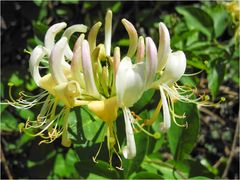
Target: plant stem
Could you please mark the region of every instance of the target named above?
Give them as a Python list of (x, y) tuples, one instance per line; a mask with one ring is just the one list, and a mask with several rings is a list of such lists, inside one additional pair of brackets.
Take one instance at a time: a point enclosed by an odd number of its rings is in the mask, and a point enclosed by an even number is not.
[(222, 178), (223, 179), (225, 179), (227, 177), (229, 169), (230, 169), (230, 166), (235, 153), (235, 150), (237, 142), (239, 129), (239, 121), (240, 121), (238, 117), (236, 126), (235, 130), (234, 137), (232, 145), (231, 150), (228, 161), (227, 160), (227, 164), (223, 173)]
[(13, 180), (13, 177), (10, 170), (7, 162), (3, 151), (2, 149), (2, 145), (0, 145), (1, 159), (1, 163), (2, 161), (5, 170), (8, 178), (9, 180)]

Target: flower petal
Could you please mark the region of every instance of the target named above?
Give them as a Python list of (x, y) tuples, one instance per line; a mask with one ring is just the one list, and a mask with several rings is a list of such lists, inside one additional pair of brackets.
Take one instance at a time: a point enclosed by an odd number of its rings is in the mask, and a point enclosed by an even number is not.
[(64, 22), (60, 23), (58, 23), (51, 26), (46, 33), (44, 41), (44, 45), (46, 49), (47, 48), (50, 53), (55, 44), (55, 37), (57, 34), (58, 33), (66, 27), (68, 25)]
[(160, 92), (162, 101), (163, 111), (163, 125), (162, 130), (164, 131), (170, 128), (171, 124), (171, 119), (169, 110), (167, 101), (166, 96), (162, 87), (160, 87)]
[(126, 134), (127, 145), (123, 148), (122, 153), (123, 151), (123, 156), (127, 159), (133, 159), (136, 155), (136, 146), (135, 142), (133, 129), (131, 123), (133, 118), (129, 109), (127, 108), (123, 108), (125, 124), (125, 128)]
[(110, 10), (108, 10), (105, 18), (105, 41), (104, 45), (105, 44), (106, 53), (109, 57), (110, 56), (111, 48), (111, 44), (112, 28), (112, 11)]
[[(85, 33), (87, 30), (87, 26), (86, 26), (82, 24), (75, 24), (77, 25), (73, 25), (67, 28), (64, 32), (62, 36), (67, 38), (68, 40), (69, 41), (72, 35), (76, 32)], [(65, 57), (66, 55), (67, 59), (71, 60), (73, 56), (73, 53), (68, 44), (65, 51)]]
[(160, 83), (162, 84), (163, 83), (170, 85), (175, 82), (179, 80), (181, 78), (185, 71), (186, 67), (186, 59), (185, 55), (182, 51), (179, 51), (172, 53), (169, 55), (167, 63), (164, 71), (160, 79)]
[(66, 37), (62, 37), (55, 45), (51, 53), (49, 61), (50, 71), (54, 80), (55, 80), (57, 84), (64, 83), (62, 82), (67, 82), (67, 78), (65, 77), (62, 64), (65, 64), (62, 62), (65, 62), (64, 58), (64, 54), (67, 44), (67, 39)]
[(118, 47), (117, 46), (114, 50), (113, 65), (114, 63), (114, 74), (115, 78), (116, 76), (120, 62), (121, 55), (120, 54), (120, 48)]
[(86, 87), (87, 92), (91, 95), (97, 97), (99, 96), (99, 94), (97, 88), (95, 84), (93, 73), (91, 58), (90, 54), (90, 50), (89, 45), (87, 40), (83, 40), (82, 45), (82, 54), (81, 52), (82, 58), (82, 63), (83, 71)]
[(71, 37), (75, 32), (84, 33), (87, 31), (87, 26), (86, 26), (82, 24), (75, 24), (77, 25), (73, 25), (67, 28), (64, 32), (62, 36), (66, 37), (69, 41)]
[(90, 48), (90, 52), (92, 53), (96, 46), (96, 41), (97, 35), (101, 26), (102, 26), (102, 23), (101, 22), (97, 22), (91, 29), (88, 35), (88, 40)]
[(81, 34), (79, 38), (77, 40), (74, 46), (73, 57), (71, 63), (71, 71), (73, 79), (77, 81), (81, 86), (82, 87), (83, 87), (82, 76), (82, 58), (81, 51), (82, 53), (81, 46), (84, 39), (84, 34)]
[(130, 58), (129, 57), (125, 57), (120, 63), (116, 77), (116, 91), (120, 107), (130, 107), (139, 100), (144, 91), (145, 85), (145, 75), (144, 71), (145, 69), (145, 65), (144, 63), (140, 63), (133, 65)]
[(143, 61), (143, 60), (145, 56), (145, 48), (144, 39), (141, 35), (138, 40), (137, 53), (136, 57), (136, 61), (137, 63)]
[(29, 64), (29, 69), (32, 76), (35, 82), (40, 87), (39, 82), (41, 78), (39, 71), (39, 64), (43, 57), (48, 53), (46, 49), (45, 48), (41, 46), (38, 46), (34, 48), (30, 57)]
[(146, 85), (148, 86), (154, 79), (157, 68), (158, 59), (157, 58), (157, 49), (154, 42), (153, 41), (150, 37), (147, 37), (146, 40), (146, 60), (147, 58), (146, 63)]
[(128, 33), (129, 37), (129, 46), (127, 54), (127, 56), (131, 58), (135, 53), (138, 45), (138, 36), (137, 32), (135, 28), (128, 20), (124, 19), (122, 19), (122, 22), (124, 26)]
[(171, 53), (170, 42), (170, 37), (169, 32), (167, 28), (164, 23), (161, 22), (159, 25), (159, 40), (158, 57), (158, 66), (157, 70), (160, 71), (164, 68), (167, 62), (169, 54)]

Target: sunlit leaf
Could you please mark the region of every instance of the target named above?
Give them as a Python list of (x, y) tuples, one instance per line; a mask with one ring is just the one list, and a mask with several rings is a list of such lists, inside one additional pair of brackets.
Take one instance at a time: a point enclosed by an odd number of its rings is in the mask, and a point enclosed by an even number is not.
[(213, 21), (211, 17), (204, 11), (202, 9), (190, 6), (184, 7), (180, 7), (180, 6), (176, 8), (176, 9), (178, 13), (184, 16), (185, 20), (186, 23), (189, 29), (196, 29), (200, 31), (208, 37), (208, 39), (210, 39), (213, 33)]

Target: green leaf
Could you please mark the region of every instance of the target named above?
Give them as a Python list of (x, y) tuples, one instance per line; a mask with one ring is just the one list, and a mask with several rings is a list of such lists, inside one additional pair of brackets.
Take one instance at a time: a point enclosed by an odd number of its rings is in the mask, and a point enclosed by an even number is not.
[(144, 171), (140, 172), (138, 172), (134, 177), (133, 175), (132, 179), (163, 179), (163, 177), (157, 174), (152, 173)]
[(109, 9), (110, 9), (115, 13), (119, 11), (121, 7), (122, 3), (121, 2), (117, 2), (116, 0), (116, 2), (112, 1), (101, 1), (100, 3), (102, 10), (102, 12), (106, 12), (108, 8)]
[(35, 115), (34, 114), (31, 110), (27, 109), (19, 109), (21, 110), (17, 110), (20, 115), (20, 117), (26, 120), (29, 119), (34, 120)]
[(38, 21), (36, 22), (35, 20), (33, 23), (33, 28), (34, 32), (38, 39), (43, 40), (45, 36), (46, 31), (47, 33), (48, 27), (48, 26)]
[(91, 160), (87, 160), (89, 161), (83, 160), (85, 161), (81, 161), (75, 164), (76, 169), (78, 169), (78, 172), (81, 177), (85, 178), (85, 179), (90, 177), (94, 175), (91, 174), (94, 174), (98, 176), (98, 177), (100, 176), (108, 178), (115, 179), (120, 178), (120, 176), (117, 170), (110, 167), (108, 163), (104, 162), (105, 161), (98, 160), (98, 163), (95, 163)]
[(210, 90), (213, 97), (214, 99), (217, 95), (219, 90), (219, 88), (224, 78), (226, 66), (224, 62), (223, 63), (223, 59), (220, 58), (215, 60), (210, 63), (209, 64), (208, 77), (207, 75), (208, 82), (208, 86)]
[(79, 0), (62, 0), (60, 1), (64, 4), (78, 4), (79, 2)]
[(159, 161), (147, 162), (144, 161), (142, 164), (143, 167), (152, 168), (156, 169), (159, 174), (162, 178), (160, 179), (182, 179), (182, 177), (178, 174), (175, 172), (174, 171), (171, 167), (167, 167), (169, 166), (163, 162), (159, 163), (157, 162)]
[(193, 35), (197, 33), (197, 30), (191, 30), (186, 32), (179, 34), (181, 35), (176, 35), (171, 38), (171, 46), (173, 46), (177, 43), (181, 41), (183, 41), (189, 38), (195, 36)]
[(1, 81), (0, 86), (0, 91), (1, 99), (4, 95), (4, 85)]
[(230, 71), (227, 76), (231, 79), (237, 84), (240, 85), (239, 69), (239, 61), (237, 60), (231, 60), (229, 64), (230, 64), (231, 68), (229, 69)]
[(205, 167), (201, 164), (199, 160), (187, 160), (185, 163), (189, 166), (190, 170), (189, 171), (189, 178), (192, 179), (190, 178), (197, 179), (199, 177), (205, 176), (203, 177), (209, 177), (206, 179), (213, 179), (215, 177), (214, 174), (213, 174)]
[(97, 2), (96, 1), (93, 1), (89, 2), (84, 2), (83, 5), (83, 9), (89, 10), (90, 9), (94, 8), (97, 4)]
[(197, 84), (193, 77), (184, 76), (180, 79), (181, 83), (182, 83), (187, 86), (190, 87), (196, 87)]
[(135, 103), (134, 107), (131, 109), (135, 112), (138, 112), (143, 109), (146, 105), (150, 104), (153, 99), (152, 98), (155, 92), (156, 91), (152, 89), (150, 90), (149, 90), (143, 93), (142, 97), (137, 101), (139, 102)]
[(9, 80), (9, 82), (14, 84), (14, 86), (18, 86), (17, 87), (23, 84), (24, 81), (20, 78), (19, 77), (15, 72), (14, 75), (13, 73)]
[(34, 4), (38, 5), (36, 6), (41, 6), (41, 5), (43, 1), (44, 0), (33, 0)]
[(98, 143), (104, 141), (105, 133), (106, 133), (104, 124), (106, 124), (104, 122), (94, 115), (89, 113), (86, 109), (82, 108), (75, 108), (75, 111), (72, 111), (69, 116), (69, 130), (70, 138), (75, 141), (77, 141), (74, 143), (80, 143), (85, 139), (89, 141), (93, 141), (96, 143)]
[(200, 59), (192, 58), (193, 59), (188, 59), (187, 62), (187, 64), (199, 69), (203, 70), (207, 70), (207, 67), (204, 62), (200, 61)]
[(32, 91), (38, 87), (33, 79), (31, 79), (27, 82), (26, 86), (27, 90)]
[(87, 178), (88, 179), (110, 179), (108, 178), (107, 178), (103, 176), (102, 176), (92, 173), (91, 172)]
[(230, 23), (230, 19), (229, 14), (226, 10), (226, 7), (223, 6), (225, 5), (219, 4), (212, 6), (203, 6), (205, 7), (204, 10), (206, 10), (211, 17), (212, 17), (214, 25), (214, 34), (215, 38), (216, 38), (220, 37), (229, 25)]
[(173, 155), (175, 160), (178, 161), (182, 160), (191, 152), (197, 141), (197, 139), (199, 131), (199, 117), (198, 110), (196, 106), (196, 105), (178, 102), (174, 105), (175, 109), (175, 113), (179, 115), (183, 115), (185, 113), (186, 117), (187, 118), (183, 119), (176, 118), (176, 121), (180, 124), (184, 124), (186, 120), (188, 124), (187, 128), (177, 126), (172, 120), (172, 122), (171, 127), (168, 132), (168, 138), (171, 152)]
[(117, 42), (117, 46), (129, 46), (129, 39), (122, 39)]
[(69, 9), (66, 7), (58, 7), (60, 8), (56, 9), (56, 14), (59, 16), (66, 16), (70, 13), (70, 9)]
[(0, 129), (2, 131), (10, 131), (8, 132), (14, 131), (18, 131), (17, 122), (17, 120), (13, 115), (6, 111), (5, 111), (1, 114)]
[(0, 113), (1, 113), (9, 106), (7, 104), (0, 104)]
[(176, 11), (180, 14), (184, 16), (185, 20), (186, 23), (189, 29), (191, 30), (195, 29), (198, 30), (204, 34), (209, 38), (207, 39), (211, 39), (213, 32), (213, 21), (210, 15), (201, 9), (196, 7), (185, 6), (187, 7), (176, 7)]
[(206, 49), (211, 46), (211, 43), (207, 41), (197, 41), (199, 42), (195, 42), (189, 45), (185, 50), (189, 51), (193, 51), (202, 50)]
[(190, 180), (194, 179), (192, 180), (199, 179), (207, 180), (210, 179), (208, 180), (212, 179), (204, 176), (195, 176), (197, 177), (192, 177), (188, 179)]
[(78, 178), (78, 174), (76, 169), (75, 168), (74, 164), (78, 162), (79, 161), (75, 153), (72, 149), (69, 149), (66, 155), (61, 152), (56, 155), (53, 172), (55, 177), (56, 175), (59, 178), (65, 177), (66, 178)]
[(113, 13), (117, 13), (121, 8), (122, 4), (122, 2), (118, 1), (119, 2), (115, 2), (111, 9), (113, 12)]

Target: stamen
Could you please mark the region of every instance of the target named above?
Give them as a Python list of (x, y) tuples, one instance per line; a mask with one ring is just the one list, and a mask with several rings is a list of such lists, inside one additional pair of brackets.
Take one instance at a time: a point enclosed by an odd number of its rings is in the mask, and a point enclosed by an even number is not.
[(122, 160), (120, 156), (114, 147), (113, 149), (118, 158), (120, 162), (120, 167), (116, 166), (116, 168), (120, 170), (125, 170), (123, 168), (123, 164)]
[(95, 163), (98, 163), (96, 160), (101, 150), (102, 146), (103, 143), (101, 142), (98, 150), (95, 156), (93, 157), (92, 158)]
[(9, 83), (9, 89), (8, 94), (9, 92), (9, 97), (11, 101), (5, 99), (6, 103), (1, 103), (4, 104), (8, 104), (16, 108), (21, 109), (28, 109), (36, 105), (41, 104), (42, 104), (41, 100), (48, 94), (46, 91), (44, 91), (37, 95), (33, 96), (27, 95), (22, 92), (19, 93), (20, 97), (16, 100), (12, 97), (12, 88), (13, 84), (11, 83)]
[(141, 131), (145, 133), (147, 135), (156, 139), (160, 138), (160, 134), (159, 133), (155, 133), (153, 134), (144, 129), (138, 122), (135, 122), (135, 123)]
[(199, 72), (188, 74), (183, 74), (183, 76), (194, 76), (199, 74), (205, 70), (200, 70)]
[(170, 101), (170, 111), (172, 115), (172, 118), (175, 124), (180, 127), (186, 127), (187, 129), (188, 125), (187, 121), (186, 120), (185, 124), (180, 124), (176, 121), (175, 117), (177, 116), (174, 112), (174, 103), (169, 95), (168, 97), (167, 95), (168, 101), (169, 103)]

